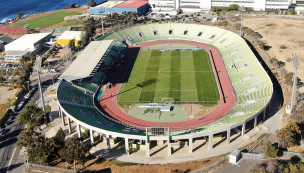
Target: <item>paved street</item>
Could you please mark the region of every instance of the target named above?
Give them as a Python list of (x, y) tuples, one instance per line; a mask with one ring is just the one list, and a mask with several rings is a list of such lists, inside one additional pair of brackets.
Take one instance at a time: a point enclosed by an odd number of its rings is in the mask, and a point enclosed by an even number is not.
[[(5, 133), (1, 136), (0, 137), (0, 173), (8, 172), (13, 173), (19, 173), (24, 171), (24, 164), (23, 164), (26, 159), (26, 156), (24, 156), (24, 152), (20, 149), (16, 147), (17, 142), (18, 140), (17, 138), (19, 134), (25, 127), (25, 125), (17, 125), (18, 114), (22, 111), (18, 112), (17, 112), (12, 121), (5, 129)], [(63, 65), (58, 67), (57, 69), (59, 73), (46, 74), (42, 75), (41, 79), (42, 85), (42, 90), (43, 94), (46, 91), (47, 87), (51, 85), (57, 81), (57, 77), (71, 64), (71, 61), (66, 61)], [(39, 89), (35, 91), (35, 92), (26, 103), (25, 105), (27, 105), (33, 103), (37, 103), (40, 98)], [(38, 86), (38, 79), (36, 76), (31, 82), (31, 86)]]

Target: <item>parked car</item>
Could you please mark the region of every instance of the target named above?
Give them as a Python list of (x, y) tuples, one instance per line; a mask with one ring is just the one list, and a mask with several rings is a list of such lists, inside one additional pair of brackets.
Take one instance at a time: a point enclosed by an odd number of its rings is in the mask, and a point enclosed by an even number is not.
[(21, 101), (17, 107), (17, 111), (19, 111), (22, 107), (24, 103), (24, 101)]
[(5, 124), (5, 126), (8, 126), (10, 124), (10, 120), (7, 120)]
[(0, 130), (0, 134), (1, 136), (4, 132), (4, 128), (1, 128)]

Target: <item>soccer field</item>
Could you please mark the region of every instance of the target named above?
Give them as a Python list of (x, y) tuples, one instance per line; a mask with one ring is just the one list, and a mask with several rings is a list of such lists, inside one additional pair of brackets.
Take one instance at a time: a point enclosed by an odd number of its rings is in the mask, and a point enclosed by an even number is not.
[(190, 49), (178, 49), (174, 50), (167, 50), (163, 51), (157, 50), (140, 50), (129, 78), (121, 87), (119, 96), (117, 98), (119, 105), (129, 105), (133, 103), (154, 102), (160, 102), (174, 99), (174, 102), (218, 102), (220, 98), (214, 74), (208, 53), (205, 50), (201, 49), (194, 51)]
[(34, 29), (38, 29), (50, 26), (51, 25), (64, 21), (64, 17), (67, 16), (78, 15), (83, 14), (79, 12), (65, 11), (59, 11), (51, 13), (35, 18), (27, 20), (17, 23), (13, 24), (7, 27), (10, 28), (27, 27)]

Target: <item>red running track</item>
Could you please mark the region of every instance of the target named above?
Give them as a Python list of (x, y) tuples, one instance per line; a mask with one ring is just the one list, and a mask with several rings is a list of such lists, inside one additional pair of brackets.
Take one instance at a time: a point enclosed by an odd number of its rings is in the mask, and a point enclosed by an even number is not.
[[(119, 121), (130, 125), (142, 127), (143, 130), (145, 127), (158, 126), (163, 126), (173, 128), (171, 131), (174, 131), (174, 128), (178, 128), (178, 130), (184, 130), (188, 129), (197, 128), (217, 121), (226, 116), (232, 109), (236, 102), (236, 96), (223, 61), (220, 52), (216, 49), (210, 46), (200, 43), (188, 41), (158, 41), (154, 42), (146, 43), (133, 47), (128, 47), (125, 53), (125, 58), (120, 62), (121, 66), (121, 70), (113, 70), (108, 77), (108, 81), (115, 85), (110, 88), (106, 90), (100, 102), (103, 109), (107, 114)], [(220, 92), (221, 97), (220, 101), (218, 105), (214, 110), (207, 114), (199, 118), (191, 120), (179, 122), (173, 122), (169, 123), (165, 122), (153, 122), (139, 119), (132, 116), (128, 114), (121, 110), (117, 103), (117, 95), (119, 95), (119, 91), (124, 79), (125, 75), (129, 68), (134, 54), (138, 49), (154, 45), (161, 44), (168, 44), (173, 43), (186, 44), (193, 45), (204, 49), (209, 52), (209, 54), (215, 75), (219, 92)], [(214, 65), (210, 52), (211, 50), (216, 67), (215, 69)]]

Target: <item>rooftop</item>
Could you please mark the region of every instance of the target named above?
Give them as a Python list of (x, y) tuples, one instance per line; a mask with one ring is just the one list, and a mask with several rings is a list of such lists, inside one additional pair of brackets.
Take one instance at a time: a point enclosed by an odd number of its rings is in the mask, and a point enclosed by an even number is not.
[(69, 67), (59, 78), (64, 79), (68, 81), (85, 78), (90, 76), (90, 75), (105, 53), (110, 46), (112, 44), (113, 40), (104, 40), (102, 41), (92, 41), (83, 51), (73, 62)]
[(13, 41), (14, 39), (8, 36), (2, 36), (1, 38), (0, 36), (0, 41), (2, 41), (4, 43), (9, 43)]
[(7, 51), (5, 52), (5, 56), (13, 56), (11, 55), (15, 56), (19, 56), (17, 55), (21, 56), (25, 55), (25, 54), (29, 52), (27, 51), (23, 51), (13, 50), (11, 51)]
[(66, 31), (57, 39), (64, 39), (69, 40), (73, 39), (77, 40), (81, 40), (81, 39), (83, 32), (84, 31)]
[(103, 7), (110, 8), (120, 4), (126, 1), (108, 1), (106, 2), (101, 4), (94, 7)]
[(38, 33), (36, 34), (27, 34), (21, 37), (14, 41), (13, 41), (5, 46), (6, 51), (7, 50), (11, 50), (12, 48), (16, 50), (19, 48), (21, 49), (19, 50), (25, 50), (30, 49), (38, 42), (46, 37), (52, 33)]
[(113, 8), (138, 8), (148, 3), (148, 1), (135, 1), (131, 0), (133, 1), (127, 1), (116, 6)]

